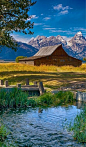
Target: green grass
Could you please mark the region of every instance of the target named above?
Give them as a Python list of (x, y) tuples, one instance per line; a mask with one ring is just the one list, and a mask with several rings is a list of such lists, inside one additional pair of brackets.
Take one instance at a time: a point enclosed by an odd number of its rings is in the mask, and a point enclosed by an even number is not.
[(83, 110), (82, 112), (81, 110), (81, 113), (77, 115), (74, 121), (74, 123), (72, 126), (70, 123), (69, 130), (72, 131), (73, 131), (73, 136), (75, 140), (78, 140), (78, 142), (86, 143), (86, 105)]
[(5, 140), (6, 139), (8, 134), (7, 131), (6, 127), (4, 125), (0, 125), (0, 140), (1, 142)]
[(73, 93), (69, 91), (66, 91), (62, 92), (64, 91), (59, 91), (58, 93), (53, 95), (52, 93), (46, 93), (42, 95), (36, 99), (37, 104), (43, 106), (51, 106), (64, 105), (69, 104), (74, 102), (73, 95)]
[(27, 93), (21, 91), (21, 89), (13, 88), (12, 90), (13, 91), (7, 92), (3, 89), (0, 90), (0, 106), (1, 110), (3, 108), (13, 108), (22, 107), (26, 107), (31, 106), (29, 107), (41, 106), (39, 105), (44, 106), (48, 106), (52, 105), (50, 106), (60, 105), (64, 104), (71, 103), (74, 101), (73, 97), (73, 93), (69, 91), (64, 91), (66, 92), (61, 91), (56, 94), (53, 95), (52, 93), (45, 93), (42, 95), (38, 97), (36, 96), (32, 98), (29, 98)]
[(14, 108), (18, 107), (22, 107), (27, 106), (27, 103), (28, 97), (27, 93), (22, 92), (21, 89), (13, 88), (12, 91), (8, 92), (5, 91), (5, 89), (1, 89), (0, 92), (0, 108), (9, 108), (9, 107), (13, 108), (14, 106)]

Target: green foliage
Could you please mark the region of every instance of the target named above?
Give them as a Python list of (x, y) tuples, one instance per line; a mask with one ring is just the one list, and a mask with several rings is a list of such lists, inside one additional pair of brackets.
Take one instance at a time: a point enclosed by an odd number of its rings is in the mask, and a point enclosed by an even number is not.
[(7, 131), (6, 127), (4, 125), (0, 125), (0, 141), (4, 141), (6, 138), (8, 134)]
[(63, 92), (63, 91), (58, 92), (58, 93), (53, 95), (52, 93), (45, 93), (42, 95), (36, 98), (28, 98), (28, 94), (24, 92), (21, 91), (21, 89), (13, 88), (12, 91), (7, 92), (3, 89), (0, 90), (0, 108), (7, 108), (11, 107), (11, 108), (15, 107), (14, 108), (26, 106), (26, 107), (29, 106), (33, 107), (38, 106), (46, 106), (53, 105), (53, 106), (65, 104), (69, 103), (73, 103), (73, 101), (74, 101), (72, 92), (68, 91)]
[(13, 88), (12, 91), (8, 92), (7, 92), (3, 89), (0, 90), (0, 108), (4, 108), (11, 107), (11, 108), (13, 107), (17, 108), (15, 107), (20, 107), (27, 106), (28, 96), (28, 94), (24, 92), (21, 91), (21, 89)]
[(42, 95), (38, 98), (37, 97), (37, 101), (36, 99), (38, 105), (44, 105), (42, 106), (49, 105), (53, 105), (53, 106), (65, 104), (69, 103), (73, 103), (74, 99), (73, 98), (73, 93), (69, 91), (59, 91), (59, 92), (53, 95), (52, 93), (46, 93)]
[(74, 121), (73, 127), (70, 123), (69, 130), (72, 131), (73, 131), (74, 135), (73, 134), (74, 139), (79, 141), (80, 142), (86, 143), (86, 106), (85, 106), (83, 111), (81, 111), (81, 113), (77, 115)]
[(29, 99), (28, 100), (27, 105), (33, 107), (37, 106), (37, 104), (35, 100), (36, 99), (31, 98)]
[(0, 0), (0, 44), (3, 48), (4, 45), (8, 47), (10, 47), (16, 51), (16, 49), (17, 43), (15, 42), (10, 34), (14, 32), (12, 31), (19, 32), (23, 32), (25, 34), (33, 34), (33, 32), (31, 32), (31, 29), (33, 28), (33, 24), (35, 23), (31, 23), (30, 19), (31, 17), (30, 15), (29, 17), (28, 11), (29, 11), (31, 6), (32, 6), (37, 2), (33, 2), (30, 0), (17, 0), (19, 1), (15, 0), (16, 1), (12, 0)]
[(85, 61), (86, 61), (86, 57), (82, 59), (84, 60)]
[(15, 60), (18, 64), (19, 60), (19, 59), (23, 59), (28, 57), (26, 56), (27, 57), (22, 56), (18, 56), (18, 58), (17, 56)]

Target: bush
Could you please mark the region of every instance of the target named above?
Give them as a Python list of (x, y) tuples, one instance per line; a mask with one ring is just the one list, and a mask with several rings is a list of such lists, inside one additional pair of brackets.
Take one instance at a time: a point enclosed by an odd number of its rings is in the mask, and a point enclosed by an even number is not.
[(83, 61), (86, 61), (86, 57), (85, 58), (84, 56)]
[(19, 59), (23, 59), (28, 57), (26, 56), (27, 57), (22, 56), (18, 56), (18, 58), (17, 56), (15, 60), (18, 64), (19, 60)]

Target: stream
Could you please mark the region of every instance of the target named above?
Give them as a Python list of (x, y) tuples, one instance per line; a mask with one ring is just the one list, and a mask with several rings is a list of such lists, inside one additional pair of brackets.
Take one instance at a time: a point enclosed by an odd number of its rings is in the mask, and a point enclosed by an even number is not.
[[(80, 114), (81, 109), (83, 106), (83, 104), (77, 102), (76, 104), (67, 106), (60, 106), (48, 108), (44, 108), (40, 111), (39, 112), (39, 108), (32, 108), (24, 109), (18, 110), (20, 109), (14, 110), (8, 110), (3, 113), (0, 114), (0, 121), (1, 119), (3, 123), (8, 129), (11, 133), (7, 136), (7, 138), (4, 143), (8, 144), (7, 145), (7, 147), (12, 144), (13, 145), (16, 147), (61, 147), (71, 147), (69, 146), (76, 147), (85, 147), (86, 145), (86, 144), (79, 143), (73, 139), (72, 134), (73, 136), (73, 132), (68, 132), (66, 128), (67, 125), (71, 123), (69, 122), (73, 123), (74, 119), (79, 112)], [(3, 145), (1, 146), (3, 147)]]

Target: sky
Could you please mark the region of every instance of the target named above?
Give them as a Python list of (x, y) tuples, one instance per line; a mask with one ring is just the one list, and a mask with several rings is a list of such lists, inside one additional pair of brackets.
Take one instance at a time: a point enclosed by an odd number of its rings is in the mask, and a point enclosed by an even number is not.
[[(23, 42), (28, 43), (31, 38), (34, 37), (38, 36), (38, 35), (42, 36), (46, 36), (47, 37), (60, 35), (63, 36), (64, 39), (69, 40), (78, 32), (81, 31), (84, 37), (86, 37), (86, 0), (37, 0), (36, 4), (29, 9), (31, 10), (27, 13), (32, 16), (31, 20), (29, 21), (34, 22), (34, 28), (31, 30), (35, 33), (32, 35), (26, 35), (22, 33), (15, 33), (15, 32), (12, 34), (14, 38), (18, 41), (19, 41)], [(34, 1), (36, 0), (32, 0)]]

